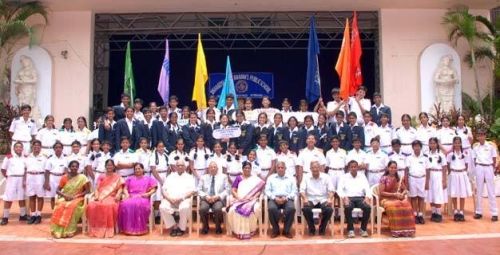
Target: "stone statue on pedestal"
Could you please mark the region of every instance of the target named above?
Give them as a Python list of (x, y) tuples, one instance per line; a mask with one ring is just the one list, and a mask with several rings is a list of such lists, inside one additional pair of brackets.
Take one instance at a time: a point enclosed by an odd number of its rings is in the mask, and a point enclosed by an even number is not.
[(436, 103), (440, 103), (442, 111), (448, 112), (453, 108), (455, 95), (455, 86), (459, 81), (456, 70), (453, 69), (452, 63), (453, 59), (451, 55), (446, 55), (441, 58), (438, 68), (435, 73), (433, 80), (435, 87)]
[(28, 56), (22, 55), (20, 59), (21, 64), (22, 68), (18, 73), (14, 81), (15, 86), (16, 86), (15, 90), (19, 105), (29, 104), (32, 108), (32, 116), (35, 120), (40, 118), (40, 111), (37, 105), (36, 101), (37, 89), (38, 75), (33, 63), (32, 59)]

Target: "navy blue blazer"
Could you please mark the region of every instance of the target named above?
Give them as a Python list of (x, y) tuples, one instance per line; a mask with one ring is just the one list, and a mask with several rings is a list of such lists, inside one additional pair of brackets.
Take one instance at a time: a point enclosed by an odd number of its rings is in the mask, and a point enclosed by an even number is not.
[(376, 124), (380, 126), (380, 117), (381, 113), (384, 113), (388, 115), (389, 117), (389, 121), (390, 125), (392, 122), (392, 117), (391, 108), (385, 105), (384, 106), (380, 108), (378, 115), (377, 112), (375, 105), (372, 105), (371, 110), (370, 108), (370, 113), (372, 117), (372, 121), (376, 123)]
[(285, 130), (288, 128), (284, 127), (280, 127), (274, 128), (276, 127), (271, 127), (270, 130), (270, 136), (269, 145), (270, 147), (275, 149), (275, 151), (279, 151), (279, 142), (282, 140), (286, 140), (285, 137)]
[(352, 133), (347, 123), (345, 123), (340, 127), (338, 133), (337, 130), (337, 122), (333, 122), (335, 123), (332, 123), (330, 128), (329, 131), (329, 136), (330, 138), (335, 135), (337, 135), (340, 139), (340, 147), (347, 151), (351, 150), (352, 148)]
[(104, 124), (100, 124), (98, 128), (98, 138), (101, 142), (103, 141), (107, 141), (111, 143), (112, 145), (112, 146), (111, 150), (115, 151), (114, 150), (116, 146), (113, 144), (116, 142), (114, 136), (115, 129), (116, 123), (115, 124), (115, 125), (108, 130), (107, 131), (104, 127)]
[(294, 152), (298, 155), (299, 152), (301, 148), (300, 149), (301, 144), (300, 139), (300, 129), (299, 129), (292, 131), (291, 132), (289, 128), (286, 128), (284, 131), (284, 135), (285, 139), (289, 144), (289, 149)]
[(351, 147), (352, 149), (352, 139), (357, 138), (361, 141), (361, 148), (364, 148), (365, 143), (364, 128), (361, 126), (355, 125), (357, 126), (352, 127), (348, 126), (351, 130), (352, 136), (351, 142), (350, 140)]
[(233, 141), (237, 144), (238, 148), (242, 150), (242, 155), (248, 155), (248, 154), (255, 146), (256, 145), (252, 143), (253, 141), (254, 126), (250, 123), (246, 123), (242, 125), (236, 124), (233, 125), (235, 126), (239, 126), (241, 131), (241, 135), (237, 138), (233, 138), (232, 141)]
[(188, 124), (182, 127), (182, 136), (184, 140), (186, 150), (189, 151), (196, 146), (196, 139), (198, 136), (203, 134), (203, 131), (201, 127), (202, 126), (196, 125), (196, 127), (190, 127), (190, 124)]
[(124, 137), (130, 138), (129, 139), (131, 143), (130, 149), (134, 150), (138, 148), (139, 148), (139, 139), (142, 137), (147, 137), (147, 134), (144, 134), (144, 126), (142, 122), (136, 121), (134, 119), (132, 129), (132, 135), (130, 132), (127, 123), (125, 119), (121, 119), (119, 120), (118, 120), (114, 127), (115, 133), (114, 137), (115, 141), (115, 150), (118, 151), (120, 150), (120, 141), (121, 137), (126, 136)]
[(157, 146), (155, 145), (159, 142), (157, 141), (162, 141), (166, 146), (167, 144), (167, 135), (166, 128), (162, 121), (158, 120), (154, 120), (152, 125), (150, 133), (151, 135), (151, 142), (152, 146)]
[(124, 108), (120, 105), (116, 105), (112, 107), (113, 110), (115, 115), (114, 120), (117, 121), (122, 119), (125, 118), (125, 108)]

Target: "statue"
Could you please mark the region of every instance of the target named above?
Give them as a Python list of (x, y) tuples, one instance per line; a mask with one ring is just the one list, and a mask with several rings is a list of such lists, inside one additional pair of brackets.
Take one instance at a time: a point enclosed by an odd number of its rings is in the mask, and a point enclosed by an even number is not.
[(436, 103), (440, 103), (442, 111), (447, 112), (451, 110), (454, 106), (455, 90), (455, 85), (459, 82), (456, 70), (452, 67), (452, 63), (453, 59), (451, 55), (444, 55), (441, 59), (438, 67), (434, 75), (433, 81), (435, 86), (436, 96)]
[(34, 66), (31, 58), (25, 55), (21, 55), (20, 61), (22, 68), (18, 73), (14, 81), (16, 88), (15, 92), (18, 99), (18, 104), (20, 105), (29, 104), (32, 108), (32, 114), (34, 119), (38, 119), (41, 115), (36, 102), (37, 88), (38, 77), (37, 72)]

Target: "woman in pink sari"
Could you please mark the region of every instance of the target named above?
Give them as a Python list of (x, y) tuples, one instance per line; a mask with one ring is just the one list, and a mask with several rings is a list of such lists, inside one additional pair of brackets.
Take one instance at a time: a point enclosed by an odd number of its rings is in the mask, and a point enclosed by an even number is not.
[(125, 183), (123, 193), (124, 191), (124, 200), (120, 203), (118, 217), (119, 228), (122, 233), (129, 235), (142, 235), (148, 233), (148, 226), (149, 216), (151, 212), (151, 205), (150, 196), (156, 192), (157, 184), (156, 180), (154, 178), (144, 175), (144, 166), (140, 163), (136, 163), (134, 166), (134, 175), (128, 177)]
[(240, 239), (248, 239), (253, 235), (254, 235), (257, 229), (258, 217), (261, 217), (261, 206), (259, 201), (259, 197), (263, 188), (264, 188), (265, 182), (257, 176), (251, 176), (252, 167), (250, 162), (243, 162), (243, 174), (237, 177), (234, 181), (232, 187), (232, 195), (234, 199), (229, 209), (228, 216), (228, 223), (234, 235)]
[(110, 238), (114, 236), (114, 229), (117, 221), (119, 202), (121, 198), (122, 190), (124, 182), (120, 175), (115, 172), (115, 165), (113, 159), (108, 159), (105, 163), (106, 173), (98, 176), (96, 184), (96, 189), (87, 207), (87, 215), (89, 226), (88, 235), (94, 237), (105, 238)]

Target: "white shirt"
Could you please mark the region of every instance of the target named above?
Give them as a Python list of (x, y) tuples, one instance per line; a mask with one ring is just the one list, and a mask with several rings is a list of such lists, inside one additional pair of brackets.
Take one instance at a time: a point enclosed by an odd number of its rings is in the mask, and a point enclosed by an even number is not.
[(125, 118), (126, 123), (129, 130), (129, 133), (132, 134), (133, 128), (133, 121), (135, 120), (131, 119)]
[(15, 155), (7, 156), (5, 157), (1, 167), (2, 170), (6, 170), (6, 171), (7, 176), (18, 175), (16, 176), (21, 176), (25, 174), (26, 166), (25, 156), (18, 156), (16, 153)]
[(422, 144), (427, 146), (430, 138), (432, 137), (436, 137), (437, 134), (435, 128), (432, 127), (428, 125), (429, 126), (425, 127), (422, 125), (421, 125), (417, 127), (416, 131), (417, 131), (416, 135), (416, 139), (420, 141)]
[(165, 152), (161, 154), (157, 152), (152, 152), (149, 159), (149, 165), (151, 168), (155, 167), (156, 171), (160, 173), (166, 173), (166, 172), (168, 169), (168, 156)]
[(303, 167), (303, 173), (310, 173), (310, 166), (311, 162), (316, 161), (322, 166), (326, 166), (326, 159), (321, 149), (315, 147), (314, 149), (310, 150), (310, 149), (306, 147), (299, 152), (298, 161), (298, 165)]
[[(340, 103), (335, 101), (331, 101), (327, 103), (326, 109), (327, 113), (330, 113), (334, 111), (339, 105), (343, 104), (343, 101), (340, 101)], [(330, 124), (331, 123), (336, 122), (336, 120), (335, 116), (331, 117), (329, 119)], [(340, 106), (338, 110), (344, 112), (344, 116), (346, 113), (343, 106)]]
[[(387, 124), (385, 127), (383, 126), (382, 125), (378, 127), (376, 131), (376, 135), (378, 135), (380, 139), (380, 144), (381, 148), (386, 148), (391, 146), (392, 139), (394, 130), (390, 124)], [(365, 139), (366, 141), (366, 137), (365, 135)]]
[(18, 117), (13, 120), (8, 131), (13, 133), (12, 140), (24, 142), (28, 142), (32, 140), (32, 136), (35, 136), (37, 133), (37, 129), (36, 124), (34, 120), (30, 118), (26, 121), (25, 121), (23, 117)]
[(361, 164), (366, 164), (367, 160), (367, 153), (364, 151), (360, 149), (359, 150), (353, 149), (347, 153), (346, 165), (351, 161), (353, 160), (357, 162), (359, 166)]
[(36, 156), (32, 153), (31, 153), (25, 158), (27, 171), (29, 174), (29, 172), (36, 173), (45, 172), (45, 167), (44, 169), (47, 159), (47, 157), (41, 153), (40, 153)]
[[(128, 150), (124, 152), (122, 151), (124, 150), (119, 150), (121, 151), (116, 152), (114, 156), (114, 161), (116, 165), (117, 165), (121, 163), (126, 164), (131, 163), (135, 163), (139, 162), (138, 154), (134, 153), (133, 153)], [(133, 174), (135, 169), (131, 168), (125, 168), (118, 171), (118, 173), (123, 177), (127, 177)]]
[(272, 165), (272, 162), (276, 160), (276, 154), (273, 149), (267, 146), (264, 149), (260, 146), (257, 147), (256, 154), (257, 155), (256, 159), (261, 169), (270, 169)]
[(72, 161), (78, 161), (79, 164), (78, 173), (83, 173), (84, 168), (86, 160), (86, 158), (84, 155), (72, 153), (66, 157), (67, 159), (68, 164)]
[(497, 158), (497, 150), (493, 144), (489, 142), (485, 142), (482, 146), (480, 143), (475, 144), (474, 148), (473, 149), (473, 158), (475, 159), (475, 163), (478, 164), (483, 164), (490, 165), (495, 163), (497, 162), (493, 162), (493, 158)]
[[(204, 123), (207, 119), (206, 114), (209, 108), (207, 108), (198, 113), (198, 118), (202, 120)], [(221, 112), (220, 111), (218, 108), (214, 107), (213, 109), (215, 113), (215, 119), (218, 120), (220, 119)]]
[(468, 149), (471, 148), (471, 144), (469, 140), (469, 138), (472, 139), (473, 137), (473, 135), (471, 129), (468, 127), (464, 126), (463, 128), (456, 127), (455, 130), (455, 134), (461, 138), (462, 142), (462, 146), (464, 149)]
[(55, 128), (50, 129), (46, 128), (43, 128), (39, 130), (36, 136), (36, 139), (40, 141), (41, 141), (42, 148), (43, 147), (51, 150), (58, 137), (58, 130), (54, 129)]
[(445, 128), (444, 127), (438, 130), (437, 131), (437, 137), (441, 145), (446, 146), (451, 146), (453, 142), (453, 138), (456, 136), (455, 131), (454, 129), (450, 128), (451, 127)]
[(144, 115), (141, 111), (134, 111), (134, 116), (133, 118), (137, 121), (143, 121), (145, 120)]
[(105, 173), (106, 169), (105, 168), (105, 162), (109, 159), (111, 159), (111, 153), (108, 152), (108, 153), (101, 152), (101, 156), (96, 158), (93, 162), (92, 167), (93, 168), (95, 172), (101, 173)]
[(450, 165), (450, 169), (453, 170), (465, 170), (467, 169), (467, 165), (470, 159), (470, 155), (467, 150), (462, 153), (453, 151), (447, 154), (447, 161)]
[[(227, 153), (226, 156), (226, 162), (227, 174), (231, 175), (232, 176), (236, 176), (242, 173), (242, 166), (241, 157), (240, 155), (238, 160), (236, 160), (236, 155), (232, 155), (229, 153)], [(227, 161), (227, 158), (231, 159), (229, 160), (231, 161)]]
[(332, 147), (326, 154), (326, 165), (328, 168), (335, 169), (344, 169), (347, 163), (346, 161), (347, 159), (347, 154), (345, 150), (341, 148), (339, 148), (335, 151)]
[(61, 155), (62, 156), (58, 157), (54, 154), (46, 160), (45, 170), (55, 174), (63, 174), (66, 170), (68, 166), (68, 162), (65, 156)]
[(193, 176), (185, 172), (180, 175), (176, 172), (174, 172), (167, 176), (164, 183), (162, 187), (163, 192), (171, 198), (176, 199), (181, 198), (185, 198), (187, 194), (191, 193), (196, 191), (195, 180)]
[(397, 165), (398, 170), (403, 170), (407, 167), (406, 163), (406, 159), (407, 157), (400, 152), (401, 153), (397, 153), (393, 151), (389, 155), (389, 160), (394, 161), (398, 164)]
[[(358, 123), (362, 123), (363, 121), (363, 113), (357, 102), (355, 97), (350, 97), (349, 100), (350, 112), (352, 112), (356, 113), (357, 117), (357, 121)], [(369, 99), (366, 99), (364, 98), (360, 100), (360, 103), (363, 107), (365, 111), (370, 111), (371, 105), (371, 103)]]
[(375, 137), (379, 133), (378, 130), (378, 126), (377, 124), (373, 122), (369, 122), (368, 124), (363, 124), (363, 127), (365, 139), (365, 143), (364, 145), (368, 147), (370, 146), (370, 143), (371, 139)]
[(326, 202), (329, 196), (328, 197), (329, 192), (335, 192), (330, 176), (324, 173), (320, 173), (319, 178), (313, 178), (312, 174), (304, 176), (304, 177), (300, 185), (300, 193), (304, 193), (307, 196), (308, 200), (314, 204)]
[(437, 169), (441, 170), (443, 167), (447, 165), (447, 161), (446, 158), (442, 152), (433, 152), (429, 151), (428, 156), (428, 164), (427, 168), (432, 169)]
[(283, 162), (285, 163), (286, 171), (285, 175), (289, 176), (290, 177), (294, 177), (296, 173), (296, 167), (298, 159), (297, 155), (293, 152), (289, 150), (288, 151), (287, 153), (283, 153), (281, 152), (277, 154), (276, 159), (277, 157), (277, 162)]
[(150, 158), (153, 154), (151, 150), (147, 149), (148, 150), (144, 150), (140, 148), (135, 151), (135, 153), (139, 163), (142, 163), (144, 166), (144, 170), (145, 172), (149, 172), (151, 171), (150, 166)]
[(414, 177), (421, 177), (426, 175), (426, 169), (428, 168), (429, 162), (428, 158), (421, 153), (418, 157), (414, 154), (412, 154), (406, 158), (406, 166), (408, 167), (409, 171), (409, 175), (413, 176)]
[(77, 140), (81, 143), (82, 147), (85, 146), (87, 146), (88, 141), (88, 137), (91, 133), (91, 131), (87, 128), (86, 127), (81, 130), (78, 129), (78, 127), (75, 131)]
[(178, 160), (182, 160), (188, 162), (189, 160), (189, 155), (185, 152), (183, 151), (181, 152), (176, 149), (177, 150), (172, 151), (169, 155), (169, 165), (174, 166), (175, 166)]
[(411, 143), (416, 140), (416, 130), (412, 127), (408, 127), (410, 128), (406, 129), (403, 127), (399, 127), (394, 133), (395, 138), (399, 139), (401, 143), (402, 147), (401, 148), (402, 152), (409, 154), (413, 153), (412, 152)]
[(367, 169), (373, 171), (375, 171), (382, 170), (386, 168), (389, 161), (389, 159), (386, 153), (382, 152), (381, 148), (375, 153), (372, 151), (368, 152), (366, 156)]
[[(193, 167), (196, 169), (206, 169), (208, 166), (208, 162), (212, 153), (210, 149), (203, 147), (202, 149), (196, 148), (192, 148), (189, 154), (189, 158), (193, 161)], [(196, 154), (196, 159), (195, 157)]]
[(63, 129), (58, 132), (58, 136), (57, 140), (58, 140), (65, 146), (71, 146), (71, 143), (76, 140), (78, 140), (78, 138), (77, 133), (71, 130), (70, 130)]
[[(215, 196), (219, 196), (221, 201), (225, 201), (225, 199), (228, 193), (229, 187), (227, 177), (226, 175), (217, 173), (214, 177), (214, 194)], [(208, 195), (209, 195), (210, 190), (213, 176), (209, 174), (204, 174), (200, 179), (199, 183), (197, 188), (198, 194), (202, 198)]]
[(354, 178), (350, 172), (348, 172), (341, 176), (338, 184), (338, 188), (337, 192), (340, 198), (347, 197), (367, 197), (371, 198), (372, 196), (371, 190), (367, 179), (365, 175), (358, 172)]

